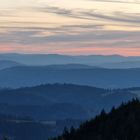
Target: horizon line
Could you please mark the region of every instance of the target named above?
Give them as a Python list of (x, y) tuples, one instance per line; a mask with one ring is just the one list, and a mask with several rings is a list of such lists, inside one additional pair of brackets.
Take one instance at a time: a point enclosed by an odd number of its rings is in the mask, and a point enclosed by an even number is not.
[(68, 54), (54, 53), (27, 53), (13, 52), (0, 52), (0, 56), (2, 54), (13, 54), (17, 55), (15, 54), (20, 55), (53, 55), (68, 56), (113, 56), (128, 57), (140, 57), (140, 55), (129, 55), (131, 56), (127, 55), (115, 54), (108, 54), (110, 55), (104, 54), (76, 54), (78, 55), (74, 54)]

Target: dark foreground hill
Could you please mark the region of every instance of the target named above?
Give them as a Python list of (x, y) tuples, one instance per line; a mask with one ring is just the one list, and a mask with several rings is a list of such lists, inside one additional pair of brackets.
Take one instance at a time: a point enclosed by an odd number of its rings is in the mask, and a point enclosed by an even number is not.
[[(50, 137), (58, 135), (60, 132), (60, 128), (61, 130), (64, 126), (58, 122), (38, 122), (26, 117), (24, 117), (22, 118), (8, 115), (0, 114), (0, 140), (46, 140)], [(4, 139), (5, 135), (7, 138), (8, 139)]]
[(134, 98), (139, 97), (140, 92), (140, 88), (121, 89), (111, 90), (93, 87), (76, 85), (68, 84), (48, 84), (32, 87), (28, 87), (16, 89), (1, 89), (0, 92), (0, 139), (4, 136), (10, 137), (10, 140), (46, 140), (50, 137), (54, 137), (62, 133), (65, 126), (69, 128), (73, 126), (77, 128), (83, 121), (87, 120), (96, 116), (104, 108), (107, 112), (114, 106), (119, 106), (122, 102), (126, 102)]
[(14, 89), (0, 90), (0, 113), (3, 113), (21, 116), (26, 115), (38, 120), (56, 120), (61, 119), (61, 120), (70, 118), (73, 119), (86, 119), (94, 116), (100, 112), (103, 108), (107, 110), (111, 110), (112, 106), (117, 106), (121, 104), (123, 102), (130, 100), (135, 97), (137, 97), (138, 93), (137, 94), (129, 92), (129, 89), (125, 91), (123, 90), (107, 90), (99, 88), (91, 87), (87, 86), (83, 86), (68, 84), (55, 84), (51, 85), (49, 84), (47, 85), (42, 85), (34, 87), (26, 88)]
[(79, 129), (76, 130), (72, 128), (70, 132), (66, 130), (64, 131), (63, 135), (53, 139), (51, 140), (140, 140), (140, 101), (136, 99), (126, 104), (122, 104), (118, 109), (114, 109), (113, 107), (112, 111), (108, 114), (106, 114), (103, 110), (100, 115), (95, 118), (95, 119), (88, 121), (80, 126)]

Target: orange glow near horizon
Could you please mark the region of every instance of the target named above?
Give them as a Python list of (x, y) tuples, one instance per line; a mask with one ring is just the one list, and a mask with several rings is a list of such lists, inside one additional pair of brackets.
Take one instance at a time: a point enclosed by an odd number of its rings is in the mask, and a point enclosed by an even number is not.
[(109, 48), (111, 47), (88, 47), (78, 48), (74, 47), (70, 49), (68, 48), (63, 48), (57, 49), (59, 48), (55, 47), (52, 49), (52, 45), (51, 47), (42, 46), (42, 47), (26, 45), (26, 48), (25, 46), (17, 45), (15, 44), (10, 47), (7, 46), (7, 44), (0, 44), (0, 53), (22, 53), (29, 54), (27, 53), (36, 54), (57, 54), (74, 55), (82, 55), (80, 54), (87, 55), (114, 55), (131, 56), (140, 56), (140, 48), (136, 48), (124, 47), (125, 48), (120, 47), (114, 48), (116, 47)]

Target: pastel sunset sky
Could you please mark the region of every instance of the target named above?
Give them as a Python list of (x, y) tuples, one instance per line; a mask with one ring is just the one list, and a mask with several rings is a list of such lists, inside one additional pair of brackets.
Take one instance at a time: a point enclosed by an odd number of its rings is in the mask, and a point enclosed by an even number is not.
[(116, 54), (130, 56), (140, 56), (140, 0), (0, 0), (0, 53), (45, 53), (49, 54), (51, 53), (76, 55), (83, 54), (100, 54), (109, 55)]

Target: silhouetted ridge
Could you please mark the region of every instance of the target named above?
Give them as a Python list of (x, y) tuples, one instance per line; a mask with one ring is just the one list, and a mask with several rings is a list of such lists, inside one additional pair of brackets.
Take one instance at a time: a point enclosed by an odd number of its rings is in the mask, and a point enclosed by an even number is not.
[(15, 61), (5, 60), (0, 60), (0, 70), (13, 67), (19, 66), (23, 66), (24, 65)]
[(80, 66), (74, 67), (72, 65), (67, 68), (63, 68), (64, 66), (60, 65), (62, 66), (53, 67), (47, 67), (49, 66), (44, 67), (34, 66), (30, 67), (26, 66), (21, 66), (9, 68), (2, 70), (0, 70), (0, 87), (19, 88), (17, 87), (29, 86), (31, 87), (37, 85), (47, 83), (52, 83), (50, 84), (58, 83), (62, 84), (65, 83), (69, 83), (81, 85), (85, 85), (98, 87), (103, 88), (123, 88), (136, 87), (140, 87), (140, 78), (139, 80), (140, 74), (140, 69), (112, 69), (92, 68), (78, 68)]
[(0, 92), (0, 113), (6, 113), (13, 115), (17, 114), (18, 116), (22, 116), (24, 115), (32, 117), (33, 119), (42, 120), (46, 119), (49, 120), (55, 120), (71, 118), (74, 119), (86, 120), (100, 113), (100, 112), (103, 108), (108, 111), (113, 107), (111, 106), (118, 106), (123, 102), (129, 101), (133, 98), (138, 97), (139, 92), (135, 93), (127, 91), (122, 90), (110, 90), (99, 88), (87, 86), (83, 86), (70, 84), (48, 84), (44, 85), (39, 86), (15, 89), (1, 89)]
[(108, 68), (140, 68), (140, 58), (139, 56), (133, 57), (126, 57), (118, 55), (78, 55), (74, 56), (70, 55), (49, 54), (20, 54), (12, 53), (9, 53), (5, 54), (0, 54), (0, 60), (5, 60), (16, 61), (19, 63), (27, 65), (54, 65), (59, 64), (57, 65), (72, 64), (78, 64), (94, 66)]
[(95, 117), (95, 119), (88, 121), (83, 124), (76, 130), (73, 128), (71, 128), (70, 133), (66, 128), (64, 131), (63, 135), (53, 139), (51, 140), (139, 140), (140, 138), (140, 101), (137, 99), (133, 99), (133, 100), (129, 102), (126, 104), (123, 103), (118, 109), (112, 108), (112, 111), (108, 114), (106, 114), (104, 110), (103, 110), (99, 116)]

